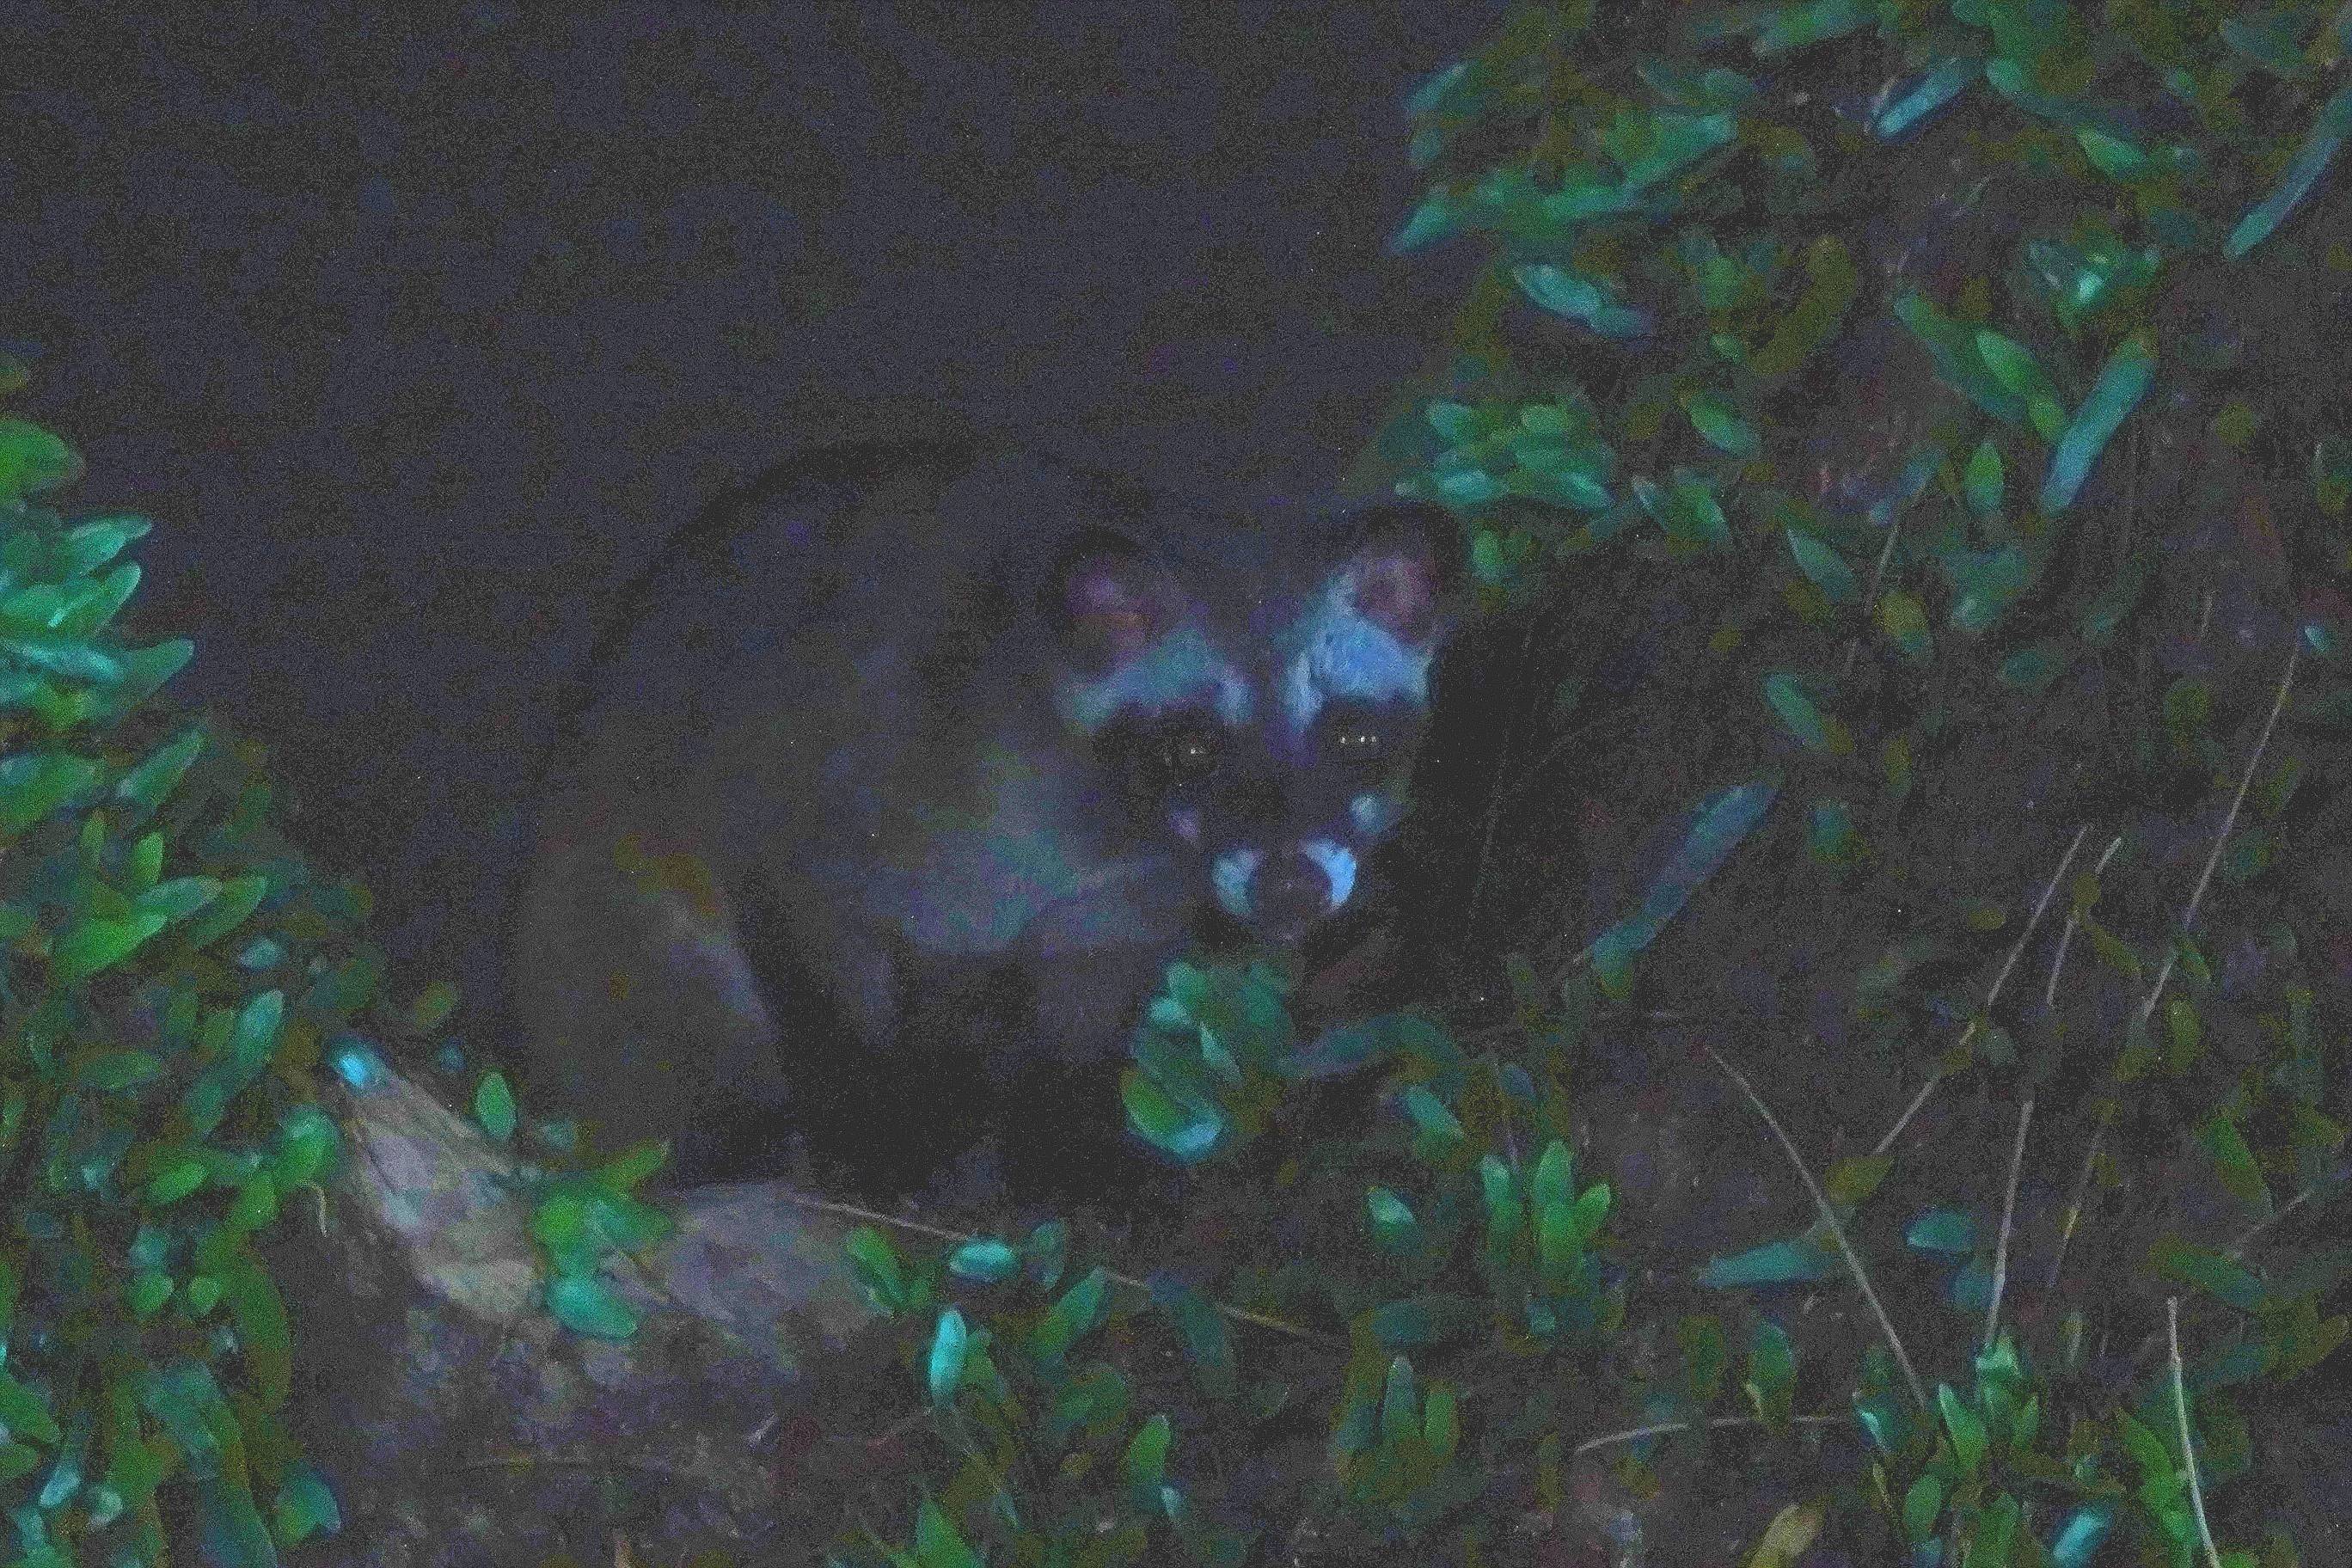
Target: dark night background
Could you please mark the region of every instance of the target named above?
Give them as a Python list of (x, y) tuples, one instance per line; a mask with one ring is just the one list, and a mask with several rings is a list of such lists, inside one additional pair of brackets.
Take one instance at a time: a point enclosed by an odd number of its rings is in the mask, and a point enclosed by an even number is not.
[(393, 953), (463, 982), (477, 1019), (492, 984), (510, 824), (562, 687), (624, 582), (705, 500), (792, 445), (795, 411), (844, 395), (933, 394), (1097, 463), (1258, 499), (1303, 498), (1329, 486), (1441, 327), (1471, 259), (1401, 262), (1381, 250), (1412, 201), (1400, 106), (1416, 82), (1490, 30), (1500, 5), (591, 6), (263, 5), (16, 7), (1, 24), (0, 341), (35, 369), (14, 410), (67, 436), (89, 465), (61, 509), (147, 513), (141, 626), (198, 640), (198, 658), (171, 689), (269, 743), (313, 863), (367, 880)]

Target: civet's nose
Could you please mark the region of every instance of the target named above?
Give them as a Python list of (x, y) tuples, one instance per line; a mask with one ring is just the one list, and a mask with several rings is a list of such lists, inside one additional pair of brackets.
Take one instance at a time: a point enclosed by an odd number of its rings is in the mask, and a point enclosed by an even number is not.
[(1254, 879), (1251, 901), (1256, 925), (1270, 941), (1294, 942), (1329, 910), (1332, 896), (1331, 879), (1322, 865), (1295, 847), (1269, 859)]

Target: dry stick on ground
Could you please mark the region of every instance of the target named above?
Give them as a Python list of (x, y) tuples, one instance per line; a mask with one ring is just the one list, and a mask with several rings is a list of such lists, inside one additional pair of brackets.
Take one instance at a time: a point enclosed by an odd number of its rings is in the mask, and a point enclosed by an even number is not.
[(1790, 1138), (1741, 1072), (1711, 1044), (1702, 1042), (1703, 1048), (1735, 1083), (1774, 1135), (1806, 1187), (1874, 1315), (1902, 1371), (1916, 1404), (1923, 1409), (1931, 1408), (1921, 1383), (1896, 1332), (1832, 1208)]
[[(1981, 1348), (1989, 1352), (1997, 1339), (2000, 1306), (2006, 1284), (2009, 1247), (2013, 1229), (2015, 1203), (2028, 1131), (2036, 1105), (2036, 1094), (2029, 1086), (2020, 1108), (2018, 1124), (2004, 1189), (2004, 1199)], [(2045, 984), (2043, 1005), (2045, 1012), (2054, 1005), (2054, 993), (2069, 946), (2080, 921), (2080, 909), (2070, 910)], [(2084, 829), (2080, 829), (2042, 897), (2044, 906), (2081, 842)], [(2122, 844), (2121, 834), (2112, 837), (2091, 874), (2095, 879)], [(2040, 919), (2041, 906), (2037, 906), (2035, 921)]]
[[(2275, 725), (2289, 696), (2302, 643), (2298, 635), (2294, 640), (2270, 710), (2215, 840), (2179, 920), (2179, 939), (2187, 938)], [(2110, 1117), (2103, 1114), (2095, 1122), (2061, 1228), (2058, 1244), (2045, 1285), (2045, 1292), (2054, 1294), (2071, 1239), (2080, 1221), (2084, 1199)], [(2138, 1011), (2137, 1023), (2144, 1027), (2155, 1009), (2181, 952), (2179, 940), (2173, 942)]]
[(2210, 1568), (2221, 1568), (2220, 1558), (2208, 1520), (2202, 1497), (2185, 1394), (2183, 1367), (2179, 1341), (2178, 1312), (2179, 1297), (2168, 1297), (2168, 1331), (2172, 1393), (2189, 1489), (2201, 1544)]
[[(2028, 922), (2014, 942), (1989, 990), (1984, 1004), (1965, 1027), (1957, 1045), (1963, 1048), (1969, 1044), (1998, 999), (2023, 950), (2038, 925), (2087, 831), (2088, 823), (2081, 825), (2035, 905)], [(1944, 1076), (1939, 1072), (1928, 1077), (1907, 1107), (1873, 1148), (1873, 1155), (1885, 1155), (1915, 1114), (1922, 1108)]]

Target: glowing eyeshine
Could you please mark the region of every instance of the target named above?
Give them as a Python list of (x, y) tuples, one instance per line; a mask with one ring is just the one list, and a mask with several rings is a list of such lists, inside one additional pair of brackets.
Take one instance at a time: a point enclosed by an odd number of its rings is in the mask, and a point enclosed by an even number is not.
[(1200, 629), (1185, 626), (1156, 640), (1136, 657), (1095, 679), (1066, 684), (1055, 695), (1063, 721), (1082, 734), (1094, 734), (1122, 711), (1156, 712), (1179, 706), (1204, 691), (1213, 692), (1217, 713), (1228, 723), (1241, 724), (1250, 720), (1250, 694), (1245, 681)]
[(1330, 889), (1327, 911), (1335, 911), (1344, 907), (1352, 891), (1357, 877), (1357, 860), (1353, 853), (1335, 841), (1318, 838), (1306, 841), (1299, 846), (1300, 851), (1322, 868), (1328, 879)]
[(1284, 717), (1295, 733), (1304, 733), (1328, 699), (1339, 696), (1375, 700), (1400, 698), (1425, 703), (1433, 648), (1410, 647), (1355, 609), (1349, 586), (1342, 581), (1330, 587), (1302, 626), (1303, 642), (1282, 668), (1280, 688)]
[(1224, 911), (1237, 920), (1247, 921), (1251, 915), (1250, 886), (1255, 870), (1263, 858), (1261, 852), (1251, 847), (1237, 847), (1223, 851), (1212, 863), (1209, 879), (1216, 901)]

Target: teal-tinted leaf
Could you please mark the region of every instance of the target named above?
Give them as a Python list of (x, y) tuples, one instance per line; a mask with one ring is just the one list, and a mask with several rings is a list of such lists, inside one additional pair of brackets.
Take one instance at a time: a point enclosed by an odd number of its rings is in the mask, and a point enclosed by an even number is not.
[(1895, 314), (1927, 351), (1940, 380), (1995, 417), (2013, 426), (2027, 418), (2024, 401), (2003, 386), (1985, 364), (1977, 348), (1972, 331), (1946, 314), (1922, 294), (1913, 289), (1898, 297), (1891, 307)]
[(2208, 1121), (2199, 1132), (2199, 1141), (2213, 1161), (2222, 1186), (2231, 1195), (2265, 1214), (2273, 1208), (2272, 1197), (2252, 1153), (2233, 1120), (2219, 1114)]
[(1768, 1429), (1778, 1430), (1785, 1428), (1791, 1407), (1796, 1367), (1793, 1347), (1784, 1329), (1768, 1318), (1759, 1318), (1752, 1330), (1743, 1387), (1752, 1406)]
[(2032, 425), (2045, 440), (2056, 440), (2066, 422), (2054, 384), (2024, 345), (1988, 328), (1979, 328), (1974, 333), (1974, 342), (1979, 358), (2002, 387), (2021, 399)]
[(501, 1072), (494, 1070), (484, 1076), (478, 1086), (474, 1098), (474, 1111), (478, 1122), (494, 1141), (504, 1142), (511, 1138), (516, 1121), (516, 1107), (511, 1092)]
[(76, 1069), (73, 1079), (79, 1086), (105, 1092), (117, 1092), (151, 1081), (162, 1074), (162, 1064), (152, 1054), (143, 1051), (120, 1050), (99, 1052), (84, 1059)]
[(592, 1337), (614, 1340), (631, 1338), (638, 1323), (635, 1315), (615, 1297), (603, 1280), (593, 1275), (566, 1275), (551, 1279), (546, 1288), (549, 1310), (558, 1322), (576, 1332)]
[(1856, 597), (1860, 589), (1854, 574), (1836, 551), (1820, 537), (1791, 525), (1783, 527), (1789, 548), (1800, 569), (1833, 603), (1848, 603)]
[(2063, 668), (2063, 662), (2057, 651), (2048, 645), (2041, 644), (2019, 650), (2006, 658), (1997, 670), (1997, 678), (2006, 686), (2030, 693), (2041, 690)]
[(269, 892), (271, 883), (267, 876), (258, 874), (231, 878), (224, 881), (218, 897), (208, 907), (201, 919), (192, 922), (179, 937), (193, 951), (200, 950), (232, 931), (250, 918)]
[(1815, 803), (1811, 812), (1809, 837), (1809, 851), (1816, 860), (1830, 864), (1839, 864), (1850, 859), (1857, 847), (1858, 837), (1850, 811), (1843, 802), (1827, 800)]
[(1596, 282), (1549, 263), (1524, 263), (1512, 268), (1513, 280), (1528, 299), (1548, 311), (1586, 325), (1601, 336), (1615, 340), (1639, 335), (1649, 331), (1649, 321), (1643, 313), (1625, 306)]
[(2114, 1503), (2104, 1500), (2077, 1506), (2068, 1515), (2049, 1546), (2054, 1568), (2089, 1568), (2113, 1524), (2116, 1510)]
[(1895, 140), (1927, 121), (1965, 89), (1980, 73), (1976, 61), (1960, 58), (1941, 58), (1889, 100), (1872, 121), (1872, 132), (1882, 140)]
[(1466, 1135), (1458, 1119), (1424, 1084), (1407, 1087), (1399, 1102), (1413, 1127), (1415, 1153), (1425, 1160), (1434, 1159), (1463, 1142)]
[(61, 536), (57, 568), (60, 574), (70, 577), (94, 572), (112, 560), (125, 546), (144, 537), (153, 527), (152, 521), (133, 514), (93, 518), (74, 524)]
[(1964, 471), (1963, 480), (1965, 500), (1970, 510), (1979, 518), (1992, 518), (2000, 513), (2003, 501), (2005, 476), (2001, 457), (1997, 447), (1988, 438), (1980, 442), (1971, 454)]
[(1948, 1384), (1938, 1384), (1936, 1401), (1963, 1477), (1973, 1477), (1979, 1472), (1989, 1445), (1988, 1435), (1981, 1417)]
[(2149, 163), (2147, 154), (2130, 142), (2094, 127), (2084, 126), (2076, 129), (2075, 135), (2078, 143), (2095, 167), (2116, 183), (2127, 185), (2137, 183), (2147, 171)]
[(1975, 1225), (1972, 1216), (1964, 1212), (1951, 1209), (1937, 1209), (1927, 1212), (1916, 1217), (1906, 1229), (1906, 1239), (1908, 1245), (1920, 1250), (1962, 1255), (1972, 1252), (1975, 1246)]
[(2158, 1240), (2150, 1250), (2150, 1266), (2157, 1271), (2203, 1289), (2240, 1310), (2253, 1310), (2265, 1298), (2260, 1280), (2240, 1264), (2217, 1250), (2196, 1247), (2168, 1236)]
[(274, 1410), (284, 1405), (290, 1384), (291, 1347), (289, 1321), (284, 1303), (269, 1274), (256, 1263), (242, 1260), (221, 1272), (223, 1298), (229, 1309), (248, 1377), (264, 1408)]
[(1761, 442), (1755, 430), (1740, 417), (1726, 399), (1714, 393), (1699, 393), (1685, 398), (1685, 406), (1696, 430), (1713, 446), (1734, 456), (1752, 459), (1761, 453)]
[(2224, 243), (2224, 257), (2234, 259), (2243, 256), (2274, 229), (2318, 182), (2352, 125), (2352, 84), (2338, 89), (2320, 110), (2312, 130), (2277, 185), (2263, 200), (2243, 216)]
[(1765, 345), (1750, 357), (1749, 366), (1759, 377), (1769, 380), (1790, 374), (1835, 335), (1858, 289), (1858, 275), (1849, 250), (1835, 236), (1824, 236), (1812, 242), (1806, 254), (1807, 289), (1777, 325)]
[(1193, 1163), (1206, 1157), (1216, 1146), (1228, 1123), (1213, 1104), (1182, 1104), (1139, 1068), (1129, 1068), (1121, 1078), (1121, 1093), (1129, 1126), (1144, 1140), (1182, 1163)]
[(26, 753), (21, 752), (0, 758), (0, 837), (16, 837), (90, 790), (102, 772), (99, 763), (83, 758), (55, 752)]
[(1733, 109), (1747, 101), (1757, 91), (1756, 82), (1740, 74), (1720, 67), (1708, 69), (1701, 74), (1669, 60), (1643, 56), (1634, 68), (1641, 80), (1661, 98), (1682, 107), (1708, 110)]
[(1836, 1259), (1809, 1239), (1797, 1238), (1767, 1243), (1727, 1258), (1712, 1259), (1699, 1271), (1699, 1282), (1709, 1289), (1728, 1289), (1750, 1286), (1818, 1280), (1834, 1276), (1840, 1268)]
[(1766, 676), (1762, 683), (1765, 699), (1783, 725), (1806, 749), (1817, 752), (1840, 750), (1834, 743), (1836, 733), (1797, 677), (1784, 672)]
[(963, 1374), (969, 1345), (969, 1331), (960, 1310), (950, 1306), (941, 1312), (935, 1328), (926, 1362), (926, 1384), (933, 1406), (942, 1408), (951, 1405)]
[(1379, 1429), (1383, 1447), (1391, 1447), (1413, 1436), (1419, 1423), (1419, 1406), (1412, 1366), (1407, 1357), (1397, 1355), (1389, 1363), (1380, 1406)]
[(1983, 632), (2000, 617), (2032, 582), (2033, 567), (2022, 551), (2011, 544), (1990, 551), (1949, 551), (1937, 560), (1955, 594), (1948, 619), (1953, 627), (1972, 633)]
[(1808, 46), (1852, 32), (1872, 17), (1872, 10), (1859, 0), (1787, 0), (1762, 14), (1762, 25), (1751, 47), (1760, 58)]
[(2114, 580), (2086, 607), (2080, 626), (2084, 642), (2094, 648), (2104, 647), (2112, 639), (2122, 622), (2137, 605), (2149, 577), (2149, 561), (2146, 554), (2140, 553), (2128, 557)]
[(315, 1532), (338, 1533), (342, 1522), (338, 1505), (323, 1477), (306, 1464), (295, 1468), (277, 1493), (273, 1507), (273, 1528), (280, 1544), (291, 1547)]
[(1404, 110), (1410, 117), (1423, 117), (1435, 112), (1454, 92), (1456, 88), (1465, 84), (1471, 75), (1471, 62), (1457, 59), (1443, 67), (1423, 82), (1407, 99)]
[(1779, 790), (1779, 778), (1769, 776), (1711, 793), (1694, 810), (1685, 837), (1652, 881), (1639, 908), (1612, 927), (1587, 950), (1598, 967), (1606, 960), (1621, 965), (1647, 944), (1696, 889), (1722, 866), (1763, 816)]
[(2073, 500), (2101, 450), (2146, 392), (2152, 379), (2154, 358), (2149, 336), (2144, 328), (2126, 337), (2111, 353), (2090, 391), (2058, 441), (2038, 501), (2044, 514), (2056, 514)]
[(1933, 658), (1934, 642), (1928, 628), (1924, 606), (1917, 597), (1905, 590), (1891, 589), (1881, 596), (1876, 606), (1876, 620), (1906, 657), (1914, 663), (1924, 663)]
[(1106, 1270), (1098, 1266), (1066, 1291), (1041, 1319), (1031, 1335), (1030, 1352), (1041, 1362), (1057, 1362), (1074, 1342), (1097, 1325), (1105, 1304), (1108, 1281)]
[(1150, 1285), (1154, 1303), (1169, 1314), (1184, 1344), (1186, 1355), (1204, 1392), (1217, 1399), (1232, 1398), (1238, 1387), (1236, 1354), (1231, 1332), (1223, 1315), (1195, 1289), (1169, 1275), (1155, 1275)]
[(982, 1560), (971, 1550), (935, 1502), (926, 1498), (919, 1508), (911, 1568), (983, 1568)]
[(62, 1435), (45, 1401), (6, 1372), (0, 1369), (0, 1422), (14, 1437), (53, 1447), (61, 1441)]
[(1430, 195), (1416, 208), (1403, 226), (1387, 243), (1391, 254), (1405, 254), (1457, 233), (1461, 227), (1465, 210), (1448, 194), (1442, 190)]
[(1122, 1478), (1138, 1500), (1156, 1499), (1165, 1480), (1165, 1464), (1171, 1439), (1171, 1426), (1166, 1414), (1155, 1414), (1142, 1425), (1127, 1448), (1121, 1462)]
[(246, 1481), (247, 1468), (241, 1464), (232, 1468), (225, 1467), (216, 1475), (198, 1478), (194, 1484), (200, 1561), (225, 1568), (278, 1568), (278, 1558)]
[(51, 949), (52, 975), (58, 984), (70, 984), (117, 964), (164, 928), (168, 917), (159, 913), (145, 913), (121, 920), (83, 920), (58, 939)]
[(1019, 1268), (1019, 1258), (1011, 1246), (1001, 1239), (989, 1237), (971, 1240), (958, 1247), (950, 1256), (948, 1267), (957, 1277), (995, 1284), (1012, 1277)]

